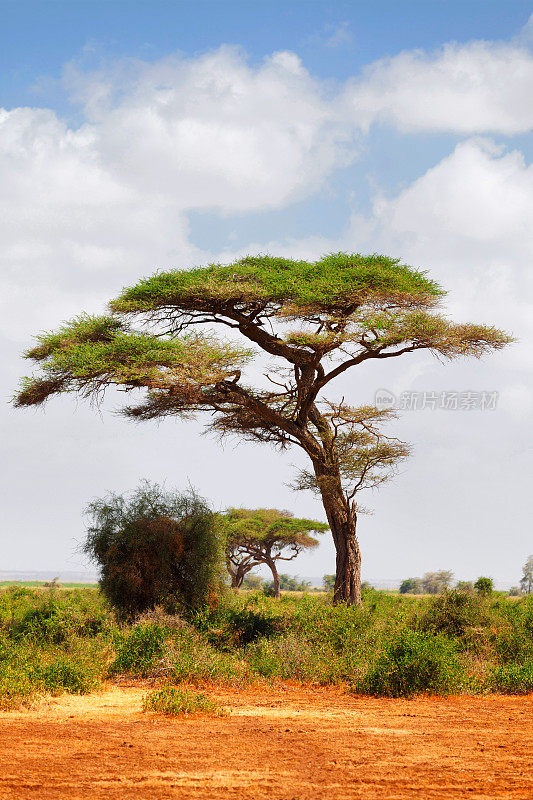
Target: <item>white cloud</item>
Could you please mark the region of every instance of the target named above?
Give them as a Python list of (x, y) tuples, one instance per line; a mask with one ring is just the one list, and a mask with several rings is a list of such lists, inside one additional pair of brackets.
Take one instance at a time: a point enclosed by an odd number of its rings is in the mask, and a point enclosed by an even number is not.
[(493, 255), (495, 246), (501, 255), (518, 250), (523, 254), (525, 250), (533, 256), (533, 237), (531, 227), (533, 207), (533, 167), (526, 165), (523, 154), (516, 150), (509, 152), (489, 140), (471, 139), (456, 146), (453, 152), (392, 200), (378, 199), (375, 204), (375, 215), (388, 218), (388, 224), (396, 231), (407, 234), (412, 232), (434, 241), (436, 236), (443, 245), (450, 240), (455, 248), (458, 240), (488, 248)]
[(250, 67), (238, 49), (225, 48), (196, 59), (169, 58), (153, 64), (134, 63), (117, 65), (96, 72), (82, 73), (72, 65), (66, 70), (65, 83), (86, 117), (79, 127), (71, 128), (49, 109), (21, 108), (0, 112), (0, 264), (3, 307), (0, 328), (9, 337), (23, 336), (31, 312), (32, 328), (50, 325), (76, 308), (102, 302), (106, 296), (153, 268), (204, 262), (211, 254), (193, 247), (188, 240), (187, 212), (192, 209), (214, 209), (222, 213), (248, 212), (281, 207), (316, 190), (334, 169), (347, 163), (354, 151), (347, 149), (348, 135), (331, 99), (325, 97), (320, 82), (311, 78), (294, 52), (277, 52), (258, 66)]
[(91, 127), (99, 160), (124, 185), (166, 198), (184, 208), (212, 208), (227, 212), (277, 208), (316, 189), (333, 168), (345, 164), (353, 153), (342, 147), (348, 137), (346, 125), (337, 115), (332, 102), (324, 96), (320, 82), (311, 77), (293, 52), (277, 52), (258, 67), (250, 67), (236, 48), (224, 48), (196, 59), (169, 58), (152, 65), (133, 65), (129, 80), (112, 72), (78, 74), (71, 68), (68, 79), (71, 89), (83, 102)]
[(351, 113), (362, 127), (368, 128), (374, 121), (393, 125), (404, 131), (440, 131), (464, 134), (495, 132), (510, 135), (526, 132), (533, 128), (533, 55), (527, 46), (518, 42), (509, 44), (474, 41), (463, 45), (450, 43), (430, 55), (424, 51), (405, 51), (395, 56), (377, 61), (365, 68), (361, 76), (348, 82), (346, 89), (346, 101)]

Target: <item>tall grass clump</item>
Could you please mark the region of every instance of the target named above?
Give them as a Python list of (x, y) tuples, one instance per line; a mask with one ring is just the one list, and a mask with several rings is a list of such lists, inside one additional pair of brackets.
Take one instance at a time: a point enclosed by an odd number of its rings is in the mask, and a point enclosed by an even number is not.
[(166, 686), (160, 689), (149, 692), (143, 699), (142, 711), (150, 711), (172, 716), (186, 716), (197, 713), (207, 713), (225, 717), (228, 712), (222, 706), (206, 697), (203, 693), (196, 692), (189, 689)]

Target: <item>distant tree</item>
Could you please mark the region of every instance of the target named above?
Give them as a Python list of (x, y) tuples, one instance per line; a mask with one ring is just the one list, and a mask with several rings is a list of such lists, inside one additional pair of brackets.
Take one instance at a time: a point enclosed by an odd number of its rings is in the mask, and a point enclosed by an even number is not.
[(271, 570), (273, 578), (273, 593), (275, 597), (280, 598), (280, 580), (276, 565), (278, 561), (291, 561), (303, 551), (318, 546), (318, 540), (312, 537), (310, 533), (320, 533), (328, 529), (328, 524), (313, 520), (295, 518), (290, 512), (273, 509), (251, 509), (239, 508), (230, 510), (219, 516), (226, 543), (226, 562), (233, 589), (237, 589), (242, 585), (245, 575), (256, 566), (265, 565)]
[[(287, 574), (279, 574), (279, 589), (282, 591), (307, 591), (312, 584), (308, 581), (299, 579), (295, 576), (291, 576)], [(267, 583), (264, 587), (264, 591), (267, 596), (276, 596), (276, 587), (274, 581)]]
[(456, 585), (456, 590), (460, 592), (468, 593), (472, 593), (474, 589), (474, 585), (472, 581), (466, 581), (458, 581)]
[(530, 555), (523, 567), (523, 575), (520, 581), (520, 586), (523, 593), (530, 594), (533, 592), (533, 555)]
[(519, 587), (515, 586), (513, 587), (511, 587), (509, 591), (509, 596), (515, 597), (520, 595), (521, 592)]
[(399, 590), (401, 594), (410, 593), (418, 594), (423, 592), (422, 583), (420, 578), (408, 578), (403, 581), (400, 586)]
[(160, 604), (171, 612), (178, 607), (198, 607), (219, 591), (222, 572), (223, 555), (215, 513), (192, 490), (184, 493), (165, 491), (158, 485), (144, 482), (134, 492), (127, 496), (112, 493), (89, 504), (86, 511), (91, 523), (88, 528), (84, 550), (101, 570), (100, 584), (101, 590), (122, 617), (129, 617)]
[(335, 584), (335, 574), (324, 574), (323, 576), (322, 583), (323, 587), (326, 592), (333, 592)]
[(261, 577), (253, 574), (248, 574), (244, 576), (242, 583), (242, 588), (255, 591), (260, 590), (263, 586), (265, 582)]
[(479, 593), (485, 595), (491, 594), (493, 590), (493, 582), (491, 578), (483, 576), (481, 576), (474, 582), (474, 589)]
[(449, 588), (452, 582), (453, 576), (453, 572), (444, 570), (432, 573), (430, 572), (424, 574), (422, 578), (422, 585), (424, 592), (431, 594), (439, 594)]
[[(71, 392), (86, 398), (100, 398), (108, 387), (147, 391), (140, 401), (124, 409), (126, 416), (140, 421), (171, 417), (188, 419), (200, 412), (209, 414), (210, 428), (221, 435), (234, 435), (284, 448), (293, 445), (303, 450), (310, 462), (310, 470), (303, 473), (300, 488), (315, 488), (320, 495), (336, 549), (336, 580), (333, 601), (360, 604), (361, 554), (358, 541), (356, 493), (366, 486), (376, 486), (390, 476), (392, 467), (407, 454), (406, 444), (382, 435), (379, 424), (393, 414), (390, 410), (330, 401), (322, 395), (346, 371), (423, 350), (443, 359), (480, 355), (506, 346), (512, 338), (491, 326), (457, 323), (447, 319), (436, 309), (445, 292), (423, 272), (388, 256), (332, 253), (312, 262), (267, 256), (247, 256), (232, 263), (160, 272), (127, 289), (111, 302), (109, 317), (78, 317), (55, 332), (41, 335), (25, 356), (40, 364), (41, 374), (25, 379), (15, 400), (16, 407), (39, 405), (53, 395)], [(257, 353), (269, 359), (268, 384), (247, 381), (243, 372)], [(231, 343), (215, 337), (214, 329), (233, 332)], [(235, 345), (238, 333), (248, 348)]]

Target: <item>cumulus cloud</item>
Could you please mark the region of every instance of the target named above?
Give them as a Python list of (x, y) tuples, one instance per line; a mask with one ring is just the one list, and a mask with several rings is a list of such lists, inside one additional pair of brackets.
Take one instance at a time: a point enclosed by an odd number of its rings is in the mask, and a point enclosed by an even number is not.
[(234, 48), (223, 47), (216, 52), (194, 59), (169, 58), (151, 65), (132, 65), (129, 83), (123, 74), (118, 82), (114, 71), (84, 74), (69, 70), (68, 82), (75, 96), (83, 102), (98, 157), (122, 184), (169, 198), (184, 208), (214, 208), (226, 212), (250, 211), (278, 207), (307, 194), (318, 186), (334, 167), (345, 165), (354, 151), (344, 146), (348, 139), (347, 126), (324, 93), (320, 82), (310, 76), (295, 53), (279, 52), (266, 59), (259, 67), (249, 67), (242, 53)]
[[(310, 76), (294, 53), (280, 51), (253, 68), (237, 49), (224, 47), (213, 53), (194, 59), (168, 58), (153, 64), (134, 62), (85, 73), (71, 64), (65, 72), (65, 84), (84, 115), (80, 126), (71, 128), (50, 109), (23, 108), (0, 111), (0, 218), (2, 293), (5, 305), (0, 328), (8, 336), (20, 336), (31, 307), (34, 326), (50, 324), (56, 314), (65, 315), (73, 304), (90, 305), (150, 268), (203, 261), (211, 255), (192, 246), (188, 238), (187, 212), (193, 209), (214, 209), (221, 213), (237, 213), (279, 208), (316, 190), (332, 171), (354, 157), (346, 127), (319, 82)], [(12, 312), (16, 301), (20, 312)]]
[(533, 128), (533, 55), (526, 43), (496, 43), (474, 41), (463, 45), (451, 43), (431, 54), (421, 50), (403, 52), (393, 57), (382, 59), (365, 68), (361, 76), (348, 82), (346, 89), (345, 100), (351, 113), (361, 126), (367, 129), (373, 123), (378, 122), (392, 125), (403, 131), (440, 131), (460, 134), (489, 133), (494, 132), (511, 135), (527, 132)]

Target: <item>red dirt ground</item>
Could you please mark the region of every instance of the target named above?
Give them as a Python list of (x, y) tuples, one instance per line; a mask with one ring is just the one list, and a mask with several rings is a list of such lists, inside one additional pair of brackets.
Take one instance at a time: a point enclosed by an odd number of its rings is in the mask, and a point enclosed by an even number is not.
[(385, 800), (512, 799), (533, 799), (533, 697), (459, 697), (448, 699), (393, 700), (353, 697), (333, 688), (287, 686), (228, 689), (213, 686), (205, 692), (228, 706), (230, 716), (174, 718), (140, 712), (144, 688), (109, 686), (102, 693), (85, 697), (61, 697), (33, 711), (0, 713), (0, 799), (78, 800), (149, 800), (166, 798), (264, 800), (345, 800), (360, 798)]

